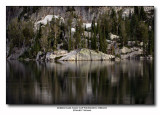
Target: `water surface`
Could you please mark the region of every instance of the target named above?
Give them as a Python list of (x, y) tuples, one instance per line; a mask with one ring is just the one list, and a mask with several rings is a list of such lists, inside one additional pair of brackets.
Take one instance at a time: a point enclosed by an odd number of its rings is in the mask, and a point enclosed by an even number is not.
[(52, 62), (36, 62), (32, 61), (28, 62), (10, 61), (7, 61), (6, 96), (6, 103), (9, 104), (154, 104), (154, 63), (151, 61), (145, 61), (128, 60), (119, 62), (109, 61), (90, 61), (68, 62), (60, 62), (56, 63)]

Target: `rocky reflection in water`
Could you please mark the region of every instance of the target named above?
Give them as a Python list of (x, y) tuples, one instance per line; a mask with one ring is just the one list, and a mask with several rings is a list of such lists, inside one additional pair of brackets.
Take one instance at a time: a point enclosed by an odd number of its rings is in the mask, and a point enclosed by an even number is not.
[(7, 77), (6, 79), (7, 83), (6, 92), (7, 100), (7, 104), (154, 104), (154, 63), (151, 61), (123, 61), (119, 62), (109, 61), (89, 61), (69, 62), (49, 63), (41, 62), (27, 62), (11, 61), (7, 61)]

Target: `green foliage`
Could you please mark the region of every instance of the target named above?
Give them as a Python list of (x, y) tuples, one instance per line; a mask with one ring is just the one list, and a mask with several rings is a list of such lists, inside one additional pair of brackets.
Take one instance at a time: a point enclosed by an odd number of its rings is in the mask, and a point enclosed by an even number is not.
[(109, 34), (112, 30), (113, 25), (112, 27), (113, 22), (112, 24), (112, 18), (111, 17), (114, 17), (115, 19), (115, 13), (112, 9), (112, 16), (110, 17), (108, 13), (106, 12), (100, 16), (100, 18), (98, 20), (97, 26), (98, 30), (97, 28), (98, 32), (99, 38), (99, 50), (105, 53), (107, 52), (107, 43), (106, 39), (109, 39)]
[(134, 14), (131, 19), (130, 27), (131, 35), (132, 39), (137, 40), (137, 34), (138, 20), (138, 16)]
[(148, 25), (141, 21), (142, 22), (139, 22), (137, 29), (137, 39), (142, 42), (143, 42), (144, 40), (145, 44), (148, 38)]
[(139, 22), (139, 25), (137, 29), (137, 34), (138, 32), (137, 36), (139, 39), (138, 40), (142, 42), (143, 42), (143, 48), (144, 54), (147, 54), (147, 50), (148, 44), (147, 45), (148, 39), (148, 26), (143, 22)]
[(98, 49), (97, 44), (97, 28), (95, 24), (95, 17), (93, 21), (92, 20), (92, 25), (91, 30), (92, 28), (91, 33), (92, 33), (91, 40), (91, 48), (95, 50)]
[(134, 13), (138, 18), (139, 19), (140, 18), (140, 14), (139, 7), (138, 6), (134, 6)]
[(34, 37), (33, 23), (30, 21), (18, 21), (18, 19), (16, 18), (14, 18), (9, 25), (7, 31), (7, 35), (10, 45), (10, 50), (9, 52), (11, 53), (13, 48), (16, 47), (20, 48), (23, 47), (30, 47), (31, 45), (31, 41)]
[(27, 21), (24, 25), (24, 29), (22, 31), (24, 38), (25, 42), (24, 40), (25, 46), (31, 46), (31, 40), (32, 40), (34, 36), (34, 32), (33, 28), (34, 26), (32, 22), (30, 20), (28, 23)]
[(125, 46), (127, 43), (127, 35), (125, 23), (124, 21), (121, 21), (120, 26), (120, 33), (121, 39), (120, 40), (122, 45)]
[(49, 29), (50, 27), (49, 31), (48, 38), (49, 47), (52, 47), (53, 50), (57, 50), (57, 45), (59, 40), (60, 41), (61, 28), (60, 24), (61, 26), (60, 19), (53, 18), (51, 22), (50, 23)]
[(41, 30), (41, 25), (40, 23), (39, 30), (38, 28), (36, 36), (34, 46), (33, 48), (36, 53), (35, 54), (39, 53), (37, 52), (40, 51), (41, 46), (40, 48), (40, 39), (42, 35)]
[(74, 33), (75, 43), (75, 48), (82, 48), (82, 43), (80, 42), (82, 42), (81, 38), (83, 38), (84, 28), (82, 26), (83, 22), (82, 24), (82, 20), (77, 19), (76, 28), (76, 32)]
[(111, 31), (113, 34), (117, 34), (117, 22), (116, 13), (114, 9), (112, 9), (111, 16), (110, 17), (110, 21), (112, 25), (112, 27)]
[(140, 9), (140, 20), (146, 20), (147, 18), (145, 10), (144, 12), (144, 7), (141, 6)]
[(72, 24), (73, 16), (74, 15), (70, 14), (67, 21), (67, 26), (66, 24), (67, 28), (66, 26), (68, 34), (69, 35), (68, 40), (68, 51), (71, 51), (73, 48), (73, 43), (72, 39), (71, 30)]
[(18, 48), (22, 47), (24, 38), (22, 31), (23, 30), (23, 26), (20, 25), (23, 23), (19, 23), (17, 18), (16, 18), (14, 19), (13, 19), (8, 27), (8, 28), (7, 32), (9, 41), (13, 48), (14, 47), (20, 47)]

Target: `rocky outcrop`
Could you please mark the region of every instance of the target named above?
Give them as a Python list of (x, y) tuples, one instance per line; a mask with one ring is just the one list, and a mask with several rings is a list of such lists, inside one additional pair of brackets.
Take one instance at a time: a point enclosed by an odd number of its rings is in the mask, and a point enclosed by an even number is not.
[[(27, 48), (15, 48), (17, 47), (13, 48), (11, 55), (6, 59), (10, 60), (16, 60), (23, 54), (26, 49)], [(9, 55), (9, 50), (8, 53), (7, 55)]]
[(66, 50), (55, 50), (57, 51), (52, 52), (54, 51), (50, 52), (47, 52), (47, 53), (40, 51), (37, 53), (36, 60), (39, 61), (53, 61), (57, 58), (64, 56), (68, 53)]
[(82, 49), (80, 49), (74, 50), (70, 52), (58, 60), (63, 61), (86, 61), (101, 60), (110, 60), (114, 58), (116, 58), (112, 55), (105, 54), (99, 51), (97, 53), (96, 51), (84, 48)]
[(118, 40), (119, 38), (120, 37), (111, 33), (109, 33), (110, 39), (113, 40)]
[(56, 57), (56, 55), (52, 52), (47, 52), (45, 60), (48, 61), (53, 61)]
[[(134, 48), (129, 49), (128, 47), (127, 50), (123, 50), (125, 51), (121, 54), (121, 58), (122, 60), (125, 59), (134, 59), (142, 54), (143, 54), (143, 50), (139, 48), (134, 47)], [(124, 52), (125, 52), (125, 53), (124, 54)]]
[(48, 61), (53, 61), (58, 58), (64, 56), (68, 53), (66, 50), (59, 50), (52, 52), (48, 52), (47, 51), (45, 60)]
[(123, 54), (130, 53), (131, 51), (132, 50), (126, 47), (123, 47), (121, 50), (122, 55)]
[(44, 53), (40, 51), (39, 51), (36, 57), (36, 60), (44, 60), (45, 58), (45, 53)]
[(119, 57), (116, 57), (115, 60), (117, 62), (121, 61)]

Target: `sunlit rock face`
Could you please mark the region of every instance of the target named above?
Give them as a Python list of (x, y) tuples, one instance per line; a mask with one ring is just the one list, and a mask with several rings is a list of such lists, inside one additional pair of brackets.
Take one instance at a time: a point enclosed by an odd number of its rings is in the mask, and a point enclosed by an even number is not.
[(143, 54), (143, 49), (136, 47), (131, 48), (123, 47), (121, 50), (121, 57), (122, 61), (124, 59), (134, 59), (138, 57), (142, 54)]
[(131, 51), (129, 48), (125, 47), (124, 46), (121, 50), (122, 55), (123, 54), (130, 53)]
[(118, 40), (119, 38), (120, 37), (111, 33), (109, 33), (109, 36), (111, 40)]
[(110, 60), (114, 58), (114, 56), (113, 55), (105, 54), (99, 51), (97, 53), (96, 51), (84, 48), (80, 49), (74, 50), (70, 52), (58, 60), (63, 61), (79, 61), (83, 60), (81, 61), (86, 60), (86, 61), (89, 60)]
[(35, 26), (34, 24), (35, 28), (35, 29), (39, 29), (38, 28), (40, 24), (45, 25), (49, 22), (53, 20), (51, 19), (60, 20), (60, 22), (64, 23), (64, 18), (63, 18), (58, 15), (46, 15), (42, 20), (35, 22)]

